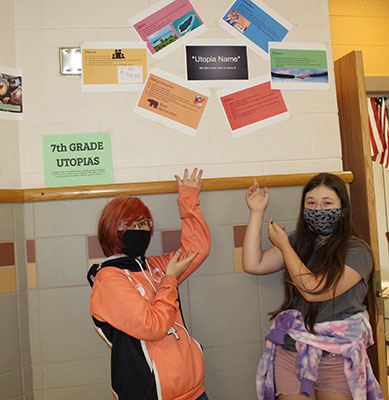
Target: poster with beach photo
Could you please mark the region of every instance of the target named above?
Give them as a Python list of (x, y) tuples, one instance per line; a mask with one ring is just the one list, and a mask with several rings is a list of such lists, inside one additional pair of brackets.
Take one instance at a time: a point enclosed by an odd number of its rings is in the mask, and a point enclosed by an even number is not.
[(292, 28), (292, 24), (287, 21), (280, 15), (260, 0), (236, 0), (220, 20), (219, 25), (241, 41), (245, 43), (255, 52), (267, 61), (269, 59), (268, 48), (269, 41), (282, 41)]
[(162, 0), (146, 10), (129, 19), (130, 24), (143, 42), (145, 42), (148, 49), (154, 58), (160, 58), (173, 51), (178, 47), (187, 43), (195, 37), (202, 33), (207, 29), (199, 15), (195, 10), (189, 0)]
[(289, 43), (270, 42), (269, 45), (271, 78), (271, 85), (272, 89), (309, 90), (329, 90), (329, 85), (327, 51), (325, 44), (315, 43)]

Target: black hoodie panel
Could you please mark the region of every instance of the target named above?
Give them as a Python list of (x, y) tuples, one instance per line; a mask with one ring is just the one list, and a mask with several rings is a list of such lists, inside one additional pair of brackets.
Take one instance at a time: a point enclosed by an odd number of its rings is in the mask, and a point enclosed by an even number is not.
[(150, 369), (143, 352), (140, 340), (133, 337), (113, 327), (108, 323), (99, 321), (92, 317), (95, 325), (102, 330), (105, 336), (112, 345), (111, 354), (111, 380), (112, 388), (119, 398), (119, 400), (158, 400), (154, 374)]

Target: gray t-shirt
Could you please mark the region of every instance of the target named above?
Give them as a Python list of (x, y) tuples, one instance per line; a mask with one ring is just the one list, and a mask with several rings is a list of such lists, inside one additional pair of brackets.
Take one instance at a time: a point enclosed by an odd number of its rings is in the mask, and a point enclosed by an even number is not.
[[(368, 289), (368, 282), (373, 266), (371, 254), (367, 247), (356, 239), (350, 241), (346, 256), (345, 264), (358, 272), (361, 276), (361, 280), (347, 291), (333, 300), (316, 303), (318, 308), (316, 323), (345, 319), (353, 315), (366, 309), (363, 303)], [(291, 308), (299, 310), (304, 318), (308, 310), (308, 303), (300, 294)], [(295, 351), (294, 340), (286, 335), (284, 349)], [(305, 265), (310, 268), (314, 254)], [(293, 245), (294, 240), (294, 235), (290, 235), (290, 240)]]

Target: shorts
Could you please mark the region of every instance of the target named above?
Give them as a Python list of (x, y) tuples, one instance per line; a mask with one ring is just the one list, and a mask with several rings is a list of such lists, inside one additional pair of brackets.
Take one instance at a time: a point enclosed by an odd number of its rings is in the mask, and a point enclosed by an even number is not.
[[(319, 363), (317, 380), (314, 384), (314, 389), (323, 392), (332, 392), (352, 397), (344, 371), (344, 357), (341, 355), (330, 354), (322, 357)], [(274, 371), (276, 394), (283, 394), (287, 395), (300, 393), (300, 382), (297, 377), (296, 367), (296, 359), (297, 353), (292, 351), (285, 350), (282, 346), (277, 345), (275, 359)]]

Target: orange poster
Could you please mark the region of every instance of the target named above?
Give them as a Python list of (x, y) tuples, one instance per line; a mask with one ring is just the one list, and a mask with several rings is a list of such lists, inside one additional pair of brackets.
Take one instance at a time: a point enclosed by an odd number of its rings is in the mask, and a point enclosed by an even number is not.
[(209, 98), (209, 91), (206, 89), (200, 89), (188, 85), (185, 81), (159, 70), (154, 70), (149, 75), (136, 107), (134, 111), (137, 113), (153, 120), (158, 120), (164, 122), (169, 126), (191, 135), (195, 135)]
[(144, 44), (129, 42), (88, 42), (81, 45), (82, 53), (82, 90), (90, 92), (115, 91), (138, 91), (142, 90), (148, 72), (147, 61), (147, 50)]

